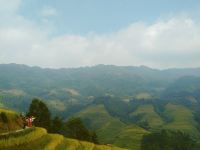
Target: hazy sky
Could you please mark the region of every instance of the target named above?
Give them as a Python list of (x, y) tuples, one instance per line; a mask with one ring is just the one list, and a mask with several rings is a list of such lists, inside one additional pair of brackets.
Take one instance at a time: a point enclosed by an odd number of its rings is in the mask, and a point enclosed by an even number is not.
[(25, 64), (33, 66), (50, 67), (56, 68), (65, 67), (70, 67), (89, 66), (99, 64), (128, 65), (134, 66), (143, 65), (155, 68), (188, 67), (200, 67), (200, 0), (0, 0), (0, 63), (14, 63)]

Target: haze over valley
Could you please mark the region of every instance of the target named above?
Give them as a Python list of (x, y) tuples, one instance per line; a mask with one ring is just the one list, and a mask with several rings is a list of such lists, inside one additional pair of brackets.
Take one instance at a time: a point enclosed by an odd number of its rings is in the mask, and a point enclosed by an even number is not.
[(122, 1), (110, 0), (61, 0), (57, 1), (49, 0), (0, 0), (0, 137), (0, 149), (7, 150), (129, 150), (200, 150), (200, 144), (200, 18), (200, 0), (173, 0), (163, 1), (153, 0), (149, 1), (143, 0), (126, 0)]

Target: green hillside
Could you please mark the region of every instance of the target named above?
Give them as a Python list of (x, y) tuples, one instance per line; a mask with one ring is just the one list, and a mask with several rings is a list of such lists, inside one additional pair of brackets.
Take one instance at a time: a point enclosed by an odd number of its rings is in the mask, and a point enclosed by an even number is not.
[(130, 148), (134, 150), (140, 150), (141, 146), (141, 141), (144, 135), (149, 134), (149, 132), (138, 126), (134, 125), (127, 125), (125, 128), (121, 129), (120, 133), (117, 134), (117, 138), (115, 140), (113, 144), (116, 145), (120, 145), (118, 146)]
[(148, 105), (143, 105), (138, 107), (136, 111), (132, 112), (130, 115), (130, 117), (138, 117), (137, 122), (139, 124), (145, 123), (146, 122), (148, 127), (151, 128), (157, 128), (163, 125), (164, 123), (163, 119), (156, 113), (154, 108), (152, 104), (151, 106), (150, 104)]
[[(1, 134), (0, 132), (0, 149), (9, 150), (14, 150), (12, 149), (19, 150), (74, 150), (78, 149), (87, 150), (122, 150), (124, 149), (120, 148), (110, 145), (96, 145), (92, 143), (88, 142), (81, 141), (73, 139), (66, 138), (62, 135), (56, 134), (51, 134), (47, 133), (46, 129), (42, 128), (35, 127), (31, 128), (28, 128), (24, 130), (22, 128), (22, 120), (20, 120), (19, 114), (14, 111), (9, 110), (5, 109), (0, 109), (0, 113), (4, 113), (8, 120), (5, 124), (1, 117), (0, 124), (0, 128), (2, 132)], [(8, 126), (10, 128), (4, 128), (4, 126)]]
[(104, 106), (105, 105), (92, 105), (75, 115), (81, 117), (89, 127), (97, 131), (97, 134), (101, 143), (108, 143), (113, 144), (117, 146), (129, 148), (136, 150), (139, 150), (141, 145), (140, 146), (143, 135), (148, 134), (149, 132), (142, 128), (136, 125), (131, 124), (133, 125), (126, 124), (121, 121), (117, 118), (111, 116), (106, 110)]
[(3, 133), (7, 131), (17, 130), (22, 128), (23, 127), (23, 123), (21, 118), (18, 113), (15, 112), (10, 110), (0, 108), (0, 133)]
[(164, 126), (164, 128), (172, 130), (181, 130), (188, 133), (196, 135), (196, 134), (200, 134), (199, 133), (196, 127), (197, 123), (195, 122), (194, 117), (192, 113), (192, 111), (185, 107), (181, 105), (167, 104), (166, 107), (165, 113), (166, 113), (171, 117), (172, 121), (168, 123)]
[[(146, 135), (150, 135), (159, 132), (163, 129), (167, 130), (180, 131), (190, 135), (198, 140), (200, 136), (200, 82), (200, 69), (178, 69), (158, 70), (145, 67), (124, 67), (100, 65), (92, 67), (75, 68), (67, 69), (44, 69), (37, 67), (30, 67), (23, 65), (10, 64), (8, 65), (0, 65), (0, 106), (9, 108), (23, 112), (27, 112), (31, 100), (35, 97), (40, 99), (46, 103), (53, 117), (57, 116), (63, 119), (64, 123), (69, 118), (74, 117), (80, 117), (86, 127), (92, 131), (93, 130), (97, 133), (98, 141), (102, 144), (110, 144), (135, 150), (140, 150), (141, 143)], [(5, 110), (0, 110), (0, 132), (5, 132), (20, 129), (22, 126), (22, 121), (17, 113)], [(62, 139), (61, 135), (46, 134), (41, 140), (33, 140), (32, 144), (44, 145), (45, 141), (51, 141), (56, 142), (54, 138), (60, 139), (60, 147), (64, 147), (71, 140), (72, 146), (81, 147), (81, 142), (68, 139), (61, 140)], [(93, 143), (87, 143), (92, 147)]]
[(27, 129), (19, 133), (15, 133), (18, 135), (14, 135), (14, 134), (8, 138), (0, 140), (0, 149), (9, 150), (14, 150), (12, 149), (19, 150), (74, 150), (78, 149), (87, 150), (122, 150), (124, 149), (112, 146), (100, 145), (96, 145), (92, 143), (65, 138), (61, 135), (57, 134), (48, 134), (46, 130), (43, 128), (36, 128), (32, 129)]
[[(22, 111), (26, 111), (31, 99), (34, 97), (39, 97), (47, 101), (52, 111), (59, 112), (66, 115), (75, 110), (73, 108), (80, 108), (80, 107), (91, 102), (94, 97), (102, 96), (108, 94), (124, 98), (125, 97), (135, 97), (141, 99), (148, 99), (153, 97), (159, 95), (167, 89), (175, 80), (181, 77), (188, 76), (200, 76), (200, 68), (192, 69), (179, 69), (157, 70), (142, 66), (140, 67), (124, 67), (108, 65), (99, 65), (92, 67), (75, 68), (65, 69), (44, 69), (37, 67), (30, 67), (25, 65), (11, 64), (0, 64), (0, 104), (12, 108)], [(165, 93), (171, 93), (169, 91)], [(73, 107), (72, 110), (69, 108)]]

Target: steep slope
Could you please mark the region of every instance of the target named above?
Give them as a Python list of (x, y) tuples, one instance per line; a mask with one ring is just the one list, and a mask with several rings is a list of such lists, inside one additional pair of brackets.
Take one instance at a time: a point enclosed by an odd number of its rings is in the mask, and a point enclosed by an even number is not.
[(121, 129), (120, 133), (118, 133), (113, 144), (116, 145), (120, 146), (121, 147), (125, 147), (129, 148), (133, 150), (140, 150), (141, 146), (141, 141), (144, 135), (149, 134), (149, 132), (140, 127), (136, 125), (127, 125), (125, 128)]
[(2, 132), (1, 134), (0, 132), (0, 149), (9, 150), (36, 150), (34, 149), (41, 150), (61, 150), (82, 149), (89, 150), (87, 149), (94, 150), (121, 150), (123, 149), (114, 146), (98, 145), (93, 144), (93, 143), (81, 141), (73, 139), (64, 138), (62, 135), (56, 134), (48, 134), (46, 130), (47, 129), (34, 127), (32, 128), (28, 128), (24, 130), (22, 128), (23, 124), (21, 118), (17, 112), (10, 110), (3, 108), (5, 109), (0, 109), (0, 128)]
[[(47, 69), (36, 67), (30, 67), (25, 65), (9, 64), (0, 64), (0, 106), (4, 105), (4, 106), (24, 112), (26, 112), (32, 98), (38, 97), (44, 100), (48, 105), (48, 106), (53, 113), (63, 117), (70, 116), (86, 106), (94, 100), (95, 98), (107, 95), (118, 97), (121, 100), (130, 101), (134, 98), (143, 99), (160, 98), (161, 95), (165, 95), (162, 98), (170, 97), (171, 100), (175, 96), (186, 93), (182, 90), (177, 90), (182, 86), (170, 85), (176, 81), (179, 83), (185, 83), (182, 89), (186, 89), (189, 87), (189, 93), (185, 96), (192, 96), (196, 99), (197, 95), (199, 98), (199, 88), (194, 88), (193, 85), (199, 84), (199, 79), (195, 79), (184, 78), (184, 76), (192, 76), (196, 78), (200, 77), (200, 68), (188, 69), (177, 69), (161, 70), (153, 69), (143, 66), (137, 67), (127, 66), (129, 67), (124, 67), (108, 65), (99, 65), (91, 67), (74, 68), (64, 69)], [(193, 84), (188, 87), (188, 82)], [(181, 81), (176, 79), (183, 78)]]
[(140, 148), (141, 141), (144, 134), (148, 134), (148, 131), (147, 131), (140, 127), (136, 125), (129, 125), (124, 123), (117, 118), (111, 116), (106, 110), (104, 106), (105, 105), (99, 104), (101, 105), (92, 105), (78, 113), (76, 116), (81, 117), (85, 123), (91, 129), (96, 130), (98, 136), (101, 143), (108, 143), (116, 145), (122, 147), (130, 148), (135, 150), (139, 150)]
[(19, 133), (14, 134), (8, 138), (2, 139), (1, 137), (0, 144), (0, 149), (9, 150), (14, 150), (12, 149), (19, 150), (67, 150), (74, 150), (78, 149), (87, 150), (122, 150), (124, 149), (112, 146), (100, 145), (96, 145), (92, 143), (65, 138), (61, 135), (57, 134), (48, 134), (45, 129), (41, 128), (31, 128), (23, 131)]
[(166, 108), (165, 113), (169, 115), (171, 117), (171, 121), (164, 126), (165, 129), (176, 130), (181, 130), (190, 134), (195, 135), (199, 135), (199, 133), (196, 127), (197, 123), (195, 122), (194, 117), (191, 111), (192, 110), (190, 110), (184, 106), (180, 105), (170, 104), (170, 103), (165, 106)]
[(146, 123), (148, 127), (148, 128), (153, 129), (151, 128), (156, 128), (161, 127), (164, 123), (163, 119), (155, 112), (153, 105), (148, 104), (147, 106), (147, 104), (145, 105), (140, 106), (135, 110), (137, 111), (135, 111), (130, 114), (130, 117), (137, 118), (137, 120), (136, 120), (138, 124), (142, 124)]
[(0, 109), (0, 133), (3, 133), (9, 131), (21, 129), (23, 126), (23, 122), (21, 118), (18, 113), (17, 113), (13, 111), (1, 108)]

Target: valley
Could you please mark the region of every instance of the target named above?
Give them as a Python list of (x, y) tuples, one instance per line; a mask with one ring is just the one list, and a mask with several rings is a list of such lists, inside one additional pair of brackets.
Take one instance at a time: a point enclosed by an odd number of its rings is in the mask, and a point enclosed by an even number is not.
[[(179, 131), (186, 133), (198, 143), (200, 136), (200, 120), (198, 119), (200, 103), (200, 69), (180, 69), (158, 70), (145, 67), (124, 67), (100, 65), (92, 67), (64, 69), (44, 69), (37, 67), (30, 67), (23, 65), (10, 64), (6, 65), (0, 65), (0, 103), (1, 109), (11, 109), (18, 112), (27, 112), (32, 99), (36, 97), (42, 100), (50, 109), (52, 116), (58, 116), (65, 120), (75, 117), (79, 117), (87, 128), (96, 132), (100, 144), (105, 144), (101, 147), (107, 147), (104, 145), (113, 145), (127, 149), (136, 150), (141, 150), (144, 141), (144, 137), (165, 130), (174, 132)], [(101, 149), (100, 147), (88, 142), (79, 142), (76, 140), (66, 138), (62, 135), (45, 133), (41, 140), (35, 139), (32, 143), (35, 147), (42, 145), (48, 149), (48, 143), (54, 145), (60, 145), (56, 148), (61, 149), (67, 145), (73, 147), (79, 147), (83, 146), (95, 147)], [(1, 133), (6, 130), (15, 130), (20, 128), (20, 119), (16, 117), (8, 119), (7, 124), (0, 124)], [(31, 149), (22, 144), (18, 143), (25, 149)], [(36, 131), (42, 129), (36, 127)]]

